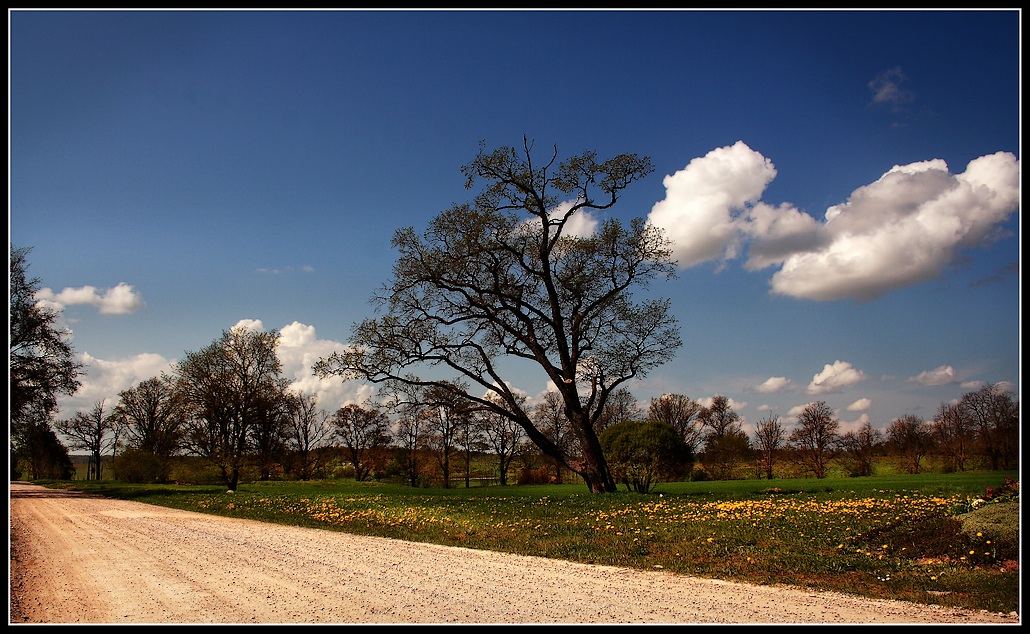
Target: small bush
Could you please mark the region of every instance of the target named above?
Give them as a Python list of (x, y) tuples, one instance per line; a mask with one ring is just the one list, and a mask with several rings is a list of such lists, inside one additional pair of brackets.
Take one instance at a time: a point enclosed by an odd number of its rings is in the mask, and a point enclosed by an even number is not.
[(693, 455), (676, 430), (668, 423), (656, 421), (623, 421), (608, 428), (598, 437), (615, 479), (625, 484), (627, 489), (646, 494), (659, 481), (676, 479), (693, 465)]
[(144, 484), (166, 481), (166, 467), (161, 459), (153, 454), (136, 449), (128, 449), (114, 458), (110, 466), (116, 479), (125, 483)]

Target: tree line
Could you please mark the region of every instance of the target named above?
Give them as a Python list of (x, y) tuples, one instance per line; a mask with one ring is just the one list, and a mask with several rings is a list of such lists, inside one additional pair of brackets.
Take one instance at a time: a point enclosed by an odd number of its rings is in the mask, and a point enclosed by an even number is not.
[[(121, 394), (109, 412), (105, 403), (54, 425), (92, 457), (89, 477), (100, 477), (104, 452), (121, 449), (161, 475), (168, 458), (179, 451), (206, 459), (232, 489), (246, 466), (261, 477), (312, 477), (328, 443), (344, 447), (357, 477), (376, 474), (372, 458), (390, 444), (406, 480), (417, 485), (429, 462), (447, 487), (476, 451), (497, 456), (499, 478), (506, 479), (513, 457), (536, 454), (557, 481), (573, 473), (594, 493), (614, 491), (618, 483), (644, 488), (657, 477), (682, 477), (684, 463), (698, 464), (689, 477), (735, 477), (742, 463), (771, 478), (785, 458), (808, 474), (823, 478), (832, 459), (857, 475), (870, 472), (871, 458), (886, 447), (905, 456), (910, 469), (920, 469), (924, 452), (941, 452), (946, 468), (961, 470), (982, 461), (995, 470), (1015, 461), (1019, 410), (1012, 397), (991, 386), (964, 396), (956, 406), (943, 406), (932, 422), (906, 416), (891, 423), (883, 439), (869, 424), (857, 433), (839, 434), (840, 424), (824, 402), (808, 405), (788, 435), (778, 417), (761, 420), (753, 439), (742, 431), (740, 418), (721, 395), (705, 408), (685, 396), (665, 395), (640, 412), (626, 386), (671, 359), (682, 343), (667, 298), (638, 300), (633, 293), (676, 275), (670, 240), (644, 218), (599, 220), (588, 236), (576, 231), (582, 218), (614, 208), (626, 188), (654, 171), (649, 157), (626, 153), (601, 161), (592, 150), (559, 161), (557, 147), (541, 156), (525, 136), (521, 147), (484, 148), (462, 169), (466, 189), (480, 186), (471, 202), (455, 204), (436, 215), (422, 233), (409, 226), (396, 229), (392, 243), (399, 255), (391, 277), (371, 299), (382, 314), (355, 325), (347, 349), (317, 361), (314, 374), (380, 385), (381, 402), (355, 405), (358, 410), (322, 412), (312, 396), (290, 392), (274, 351), (278, 334), (231, 329), (205, 349), (188, 353), (171, 375), (153, 378)], [(52, 428), (57, 395), (75, 393), (81, 369), (72, 360), (66, 338), (56, 327), (56, 314), (34, 302), (35, 281), (24, 278), (25, 250), (12, 250), (11, 314), (12, 466), (21, 465), (36, 478), (59, 473), (68, 466)], [(503, 378), (509, 361), (531, 365), (556, 388), (533, 405)], [(657, 453), (680, 465), (671, 471), (645, 456)]]

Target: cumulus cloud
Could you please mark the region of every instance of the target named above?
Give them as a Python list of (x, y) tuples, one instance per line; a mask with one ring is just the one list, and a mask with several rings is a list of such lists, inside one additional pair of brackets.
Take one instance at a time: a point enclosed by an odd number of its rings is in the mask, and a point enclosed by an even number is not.
[(290, 380), (292, 390), (298, 393), (315, 394), (319, 408), (332, 412), (350, 403), (360, 403), (374, 396), (374, 389), (367, 385), (353, 381), (345, 381), (339, 377), (318, 378), (312, 371), (312, 367), (319, 359), (346, 348), (345, 344), (331, 340), (319, 339), (313, 326), (294, 321), (280, 329), (280, 337), (277, 353), (282, 365), (283, 376)]
[[(735, 401), (734, 399), (727, 397), (727, 403), (730, 408), (739, 413), (741, 410), (745, 409), (748, 405), (747, 401), (741, 402)], [(714, 401), (714, 396), (712, 397), (699, 398), (697, 402), (704, 407), (710, 407)]]
[(1011, 153), (998, 153), (972, 160), (961, 174), (951, 175), (944, 161), (938, 160), (894, 167), (874, 183), (857, 189), (846, 202), (828, 209), (823, 227), (825, 247), (789, 255), (771, 281), (773, 293), (819, 300), (853, 298), (861, 300), (873, 299), (891, 290), (936, 278), (964, 250), (997, 239), (1000, 225), (1017, 209), (1019, 202), (1019, 162)]
[(144, 303), (141, 297), (131, 285), (122, 282), (113, 288), (102, 289), (89, 285), (77, 288), (67, 287), (61, 291), (56, 293), (50, 288), (43, 288), (38, 291), (35, 296), (38, 301), (47, 307), (62, 312), (66, 306), (84, 304), (97, 306), (100, 314), (120, 315), (133, 313), (142, 308)]
[(732, 259), (738, 255), (741, 237), (739, 216), (749, 204), (756, 202), (767, 186), (776, 177), (776, 170), (771, 161), (749, 147), (739, 140), (735, 145), (714, 149), (703, 157), (693, 159), (685, 168), (663, 179), (667, 197), (653, 206), (648, 219), (651, 224), (663, 229), (674, 244), (674, 255), (681, 267), (685, 268), (716, 259)]
[(811, 300), (872, 299), (896, 289), (937, 278), (965, 249), (985, 245), (1001, 237), (1002, 225), (1019, 206), (1019, 161), (1012, 153), (1000, 152), (971, 160), (963, 173), (951, 174), (945, 161), (938, 159), (894, 166), (873, 183), (857, 188), (845, 202), (828, 208), (821, 221), (787, 203), (773, 205), (759, 199), (777, 172), (769, 160), (740, 141), (732, 146), (720, 148), (692, 161), (682, 170), (665, 178), (666, 198), (653, 206), (648, 221), (664, 230), (673, 242), (673, 253), (682, 269), (712, 261), (724, 262), (746, 254), (745, 268), (752, 271), (779, 266), (769, 281), (772, 293)]
[(791, 387), (791, 381), (785, 377), (771, 377), (753, 389), (760, 393), (775, 393)]
[(942, 365), (932, 370), (924, 371), (915, 376), (908, 378), (909, 382), (927, 386), (937, 386), (949, 384), (956, 382), (955, 370), (949, 365)]
[(74, 412), (91, 409), (98, 401), (105, 401), (105, 409), (112, 409), (117, 403), (119, 393), (133, 387), (141, 381), (172, 371), (175, 361), (153, 353), (143, 353), (121, 359), (101, 359), (84, 352), (76, 358), (82, 364), (85, 374), (80, 377), (81, 386), (73, 395), (63, 397), (58, 401), (62, 417), (70, 417)]
[(821, 372), (816, 374), (807, 388), (808, 394), (818, 394), (834, 392), (865, 380), (866, 376), (863, 372), (852, 367), (850, 363), (837, 359), (833, 364), (826, 364)]
[(838, 432), (841, 436), (847, 433), (858, 433), (866, 424), (870, 422), (870, 416), (866, 413), (862, 413), (855, 421), (839, 421), (839, 428)]
[[(592, 236), (595, 232), (599, 223), (596, 217), (586, 209), (581, 209), (572, 215), (568, 220), (564, 228), (564, 235), (583, 238)], [(549, 212), (549, 218), (553, 220), (559, 219), (567, 213), (575, 203), (571, 200), (560, 204)]]
[(857, 400), (847, 407), (847, 411), (866, 411), (871, 407), (872, 403), (871, 399), (866, 398), (862, 398)]
[[(295, 321), (279, 329), (279, 340), (276, 352), (282, 366), (282, 375), (290, 381), (290, 387), (293, 392), (316, 395), (318, 407), (331, 413), (348, 404), (363, 402), (374, 396), (374, 388), (355, 381), (345, 381), (339, 377), (319, 378), (311, 369), (317, 361), (345, 348), (345, 344), (331, 340), (319, 339), (314, 326)], [(262, 320), (252, 319), (241, 319), (231, 329), (243, 328), (258, 332), (265, 331)]]

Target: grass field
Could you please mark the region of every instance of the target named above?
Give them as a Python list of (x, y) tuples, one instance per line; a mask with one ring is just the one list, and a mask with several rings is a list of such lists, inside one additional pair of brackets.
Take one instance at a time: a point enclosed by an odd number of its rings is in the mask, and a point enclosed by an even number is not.
[(1018, 476), (1017, 471), (848, 478), (716, 481), (663, 483), (652, 493), (589, 494), (583, 485), (546, 485), (436, 489), (349, 480), (249, 483), (230, 494), (218, 486), (130, 485), (111, 481), (50, 483), (46, 484), (186, 510), (353, 533), (637, 568), (764, 584), (786, 584), (855, 594), (1002, 612), (1019, 611), (1018, 481), (997, 499), (976, 503)]

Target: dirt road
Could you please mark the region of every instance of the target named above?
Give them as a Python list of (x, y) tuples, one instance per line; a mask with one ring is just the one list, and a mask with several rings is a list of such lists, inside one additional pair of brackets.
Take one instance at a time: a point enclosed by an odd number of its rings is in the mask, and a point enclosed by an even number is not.
[(888, 601), (873, 601), (839, 594), (758, 586), (673, 575), (383, 539), (219, 517), (17, 483), (10, 484), (11, 623), (264, 623), (845, 623), (1020, 623), (1017, 617)]

